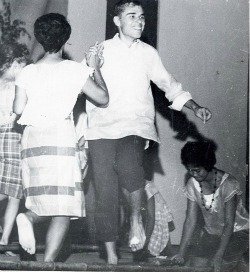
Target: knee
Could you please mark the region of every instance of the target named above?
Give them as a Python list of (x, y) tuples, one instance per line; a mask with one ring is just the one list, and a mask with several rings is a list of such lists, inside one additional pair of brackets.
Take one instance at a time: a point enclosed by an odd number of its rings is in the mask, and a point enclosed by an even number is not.
[(117, 170), (119, 178), (119, 182), (122, 188), (126, 189), (129, 193), (131, 193), (138, 190), (143, 188), (144, 186), (144, 173), (143, 166), (139, 164), (128, 163), (125, 167), (120, 164), (117, 165)]

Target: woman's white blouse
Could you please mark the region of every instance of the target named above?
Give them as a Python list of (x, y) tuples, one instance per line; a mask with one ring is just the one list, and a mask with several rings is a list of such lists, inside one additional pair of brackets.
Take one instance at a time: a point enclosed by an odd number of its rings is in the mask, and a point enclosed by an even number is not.
[(20, 125), (30, 125), (40, 127), (45, 127), (50, 126), (63, 120), (70, 116), (77, 99), (77, 98), (93, 69), (88, 67), (85, 65), (69, 60), (64, 60), (59, 63), (53, 64), (39, 63), (41, 64), (31, 64), (23, 68), (23, 69), (16, 79), (16, 85), (21, 88), (25, 89), (28, 100), (21, 117), (18, 122)]

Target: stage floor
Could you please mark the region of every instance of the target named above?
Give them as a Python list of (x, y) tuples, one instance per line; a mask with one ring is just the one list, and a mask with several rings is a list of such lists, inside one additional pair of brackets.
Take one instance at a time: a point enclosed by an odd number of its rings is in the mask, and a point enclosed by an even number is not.
[[(15, 257), (9, 257), (4, 254), (0, 254), (0, 271), (5, 270), (14, 271), (18, 270), (27, 271), (31, 270), (34, 271), (103, 271), (139, 271), (143, 272), (146, 271), (159, 272), (164, 271), (179, 272), (192, 272), (196, 271), (198, 272), (213, 271), (209, 268), (196, 268), (184, 266), (181, 267), (177, 266), (170, 266), (168, 262), (162, 260), (158, 260), (155, 258), (151, 258), (148, 262), (144, 262), (138, 263), (133, 262), (133, 257), (131, 252), (129, 252), (129, 249), (123, 247), (120, 251), (120, 257), (119, 262), (117, 266), (107, 266), (105, 260), (101, 259), (98, 252), (94, 251), (90, 252), (76, 252), (72, 253), (66, 258), (65, 262), (61, 263), (50, 264), (42, 262), (43, 258), (43, 254), (39, 252), (36, 255), (36, 261), (21, 261), (18, 253)], [(246, 265), (239, 268), (229, 269), (222, 271), (233, 272), (238, 272), (249, 271), (249, 269)]]

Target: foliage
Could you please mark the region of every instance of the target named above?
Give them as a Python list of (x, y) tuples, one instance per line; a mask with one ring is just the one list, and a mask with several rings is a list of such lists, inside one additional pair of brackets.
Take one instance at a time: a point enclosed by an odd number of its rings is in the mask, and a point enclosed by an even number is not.
[(2, 1), (2, 10), (0, 10), (0, 42), (5, 43), (13, 43), (18, 42), (21, 36), (28, 36), (30, 40), (30, 36), (24, 26), (25, 24), (26, 23), (18, 19), (11, 21), (11, 10), (10, 3), (5, 0), (1, 0), (0, 1)]

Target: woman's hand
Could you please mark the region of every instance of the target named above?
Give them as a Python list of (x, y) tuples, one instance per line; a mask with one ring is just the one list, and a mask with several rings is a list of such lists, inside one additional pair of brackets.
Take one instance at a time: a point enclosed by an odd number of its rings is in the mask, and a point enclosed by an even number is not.
[(103, 46), (102, 44), (98, 44), (98, 42), (96, 42), (95, 45), (90, 47), (89, 52), (85, 54), (86, 60), (87, 65), (92, 68), (97, 69), (101, 68), (104, 62), (103, 55)]
[(78, 146), (79, 150), (83, 150), (85, 145), (86, 141), (84, 136), (83, 136), (79, 139), (78, 144)]
[(178, 253), (177, 254), (172, 257), (171, 256), (171, 261), (179, 265), (183, 265), (184, 263), (184, 259), (182, 255)]

